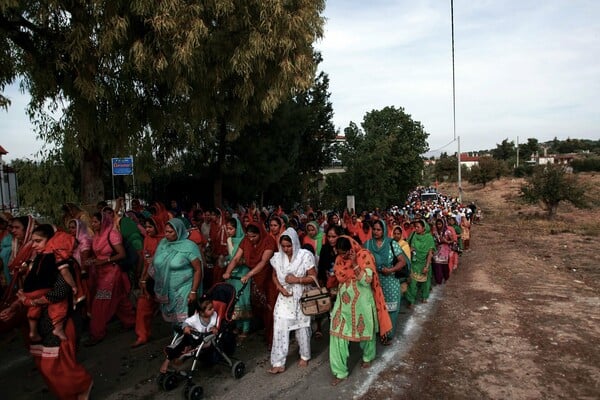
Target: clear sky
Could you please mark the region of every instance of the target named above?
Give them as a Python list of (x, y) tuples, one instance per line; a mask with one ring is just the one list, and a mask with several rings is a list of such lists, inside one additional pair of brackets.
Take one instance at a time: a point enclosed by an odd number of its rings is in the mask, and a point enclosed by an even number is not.
[[(575, 138), (600, 140), (600, 0), (455, 0), (454, 5), (456, 88), (456, 132), (461, 138), (461, 151), (492, 149), (505, 138), (522, 143), (531, 136), (540, 140)], [(335, 125), (341, 132), (352, 120), (360, 125), (366, 112), (390, 106), (401, 107), (416, 120), (421, 122), (429, 134), (429, 146), (435, 156), (442, 151), (456, 152), (456, 143), (447, 144), (453, 140), (450, 0), (329, 0), (325, 12), (327, 19), (324, 38), (316, 44), (325, 59), (319, 67), (329, 75)], [(14, 84), (4, 92), (13, 102), (8, 113), (0, 109), (0, 144), (9, 151), (8, 160), (20, 157), (32, 157), (41, 147), (25, 114), (27, 99)]]

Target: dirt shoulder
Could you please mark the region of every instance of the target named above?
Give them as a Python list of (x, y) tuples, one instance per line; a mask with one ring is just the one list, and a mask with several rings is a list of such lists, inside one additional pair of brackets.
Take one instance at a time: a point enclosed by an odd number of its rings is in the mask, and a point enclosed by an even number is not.
[(560, 398), (597, 399), (600, 393), (600, 274), (599, 237), (593, 234), (600, 223), (598, 209), (579, 211), (562, 205), (558, 219), (551, 221), (541, 218), (536, 208), (524, 206), (515, 201), (520, 181), (495, 182), (495, 187), (481, 189), (471, 188), (470, 194), (484, 210), (484, 220), (473, 228), (472, 250), (462, 256), (459, 269), (451, 277), (447, 285), (434, 289), (444, 291), (437, 309), (423, 327), (422, 334), (407, 355), (380, 378), (398, 382), (397, 390), (373, 388), (364, 397), (370, 399), (390, 398), (423, 399), (551, 399)]

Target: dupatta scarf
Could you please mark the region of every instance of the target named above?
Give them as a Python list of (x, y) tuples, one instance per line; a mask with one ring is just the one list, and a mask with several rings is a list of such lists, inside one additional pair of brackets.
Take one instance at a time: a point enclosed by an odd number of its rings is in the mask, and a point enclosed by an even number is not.
[(236, 222), (236, 231), (233, 237), (228, 237), (227, 240), (229, 259), (232, 259), (235, 255), (245, 235), (241, 221), (236, 217), (232, 217)]
[(318, 225), (315, 221), (310, 221), (305, 225), (310, 225), (314, 227), (317, 233), (314, 237), (309, 236), (308, 234), (304, 237), (303, 242), (312, 245), (315, 251), (315, 255), (319, 256), (322, 248), (324, 236), (323, 232), (320, 231), (320, 227)]
[(143, 247), (145, 255), (152, 257), (155, 253), (160, 242), (165, 236), (164, 227), (165, 229), (165, 224), (161, 223), (154, 217), (150, 217), (148, 220), (154, 226), (156, 234), (152, 236), (147, 234), (144, 238)]
[(262, 258), (263, 254), (266, 250), (270, 250), (277, 251), (277, 244), (271, 235), (267, 232), (262, 223), (251, 221), (248, 225), (252, 225), (258, 228), (259, 232), (259, 238), (256, 244), (253, 244), (246, 235), (240, 243), (240, 247), (243, 251), (243, 254), (247, 265), (252, 269), (259, 263)]
[[(382, 244), (379, 248), (377, 244), (377, 240), (373, 237), (364, 243), (364, 247), (371, 252), (375, 259), (376, 266), (379, 270), (383, 267), (389, 267), (390, 253), (391, 248), (393, 239), (388, 236), (387, 229), (387, 224), (383, 221), (377, 225), (382, 226), (383, 231)], [(395, 249), (396, 256), (400, 256), (399, 252)]]
[(24, 225), (25, 233), (24, 239), (20, 242), (13, 235), (11, 247), (11, 254), (9, 258), (9, 270), (12, 271), (19, 268), (25, 262), (33, 258), (32, 257), (34, 252), (32, 245), (31, 238), (35, 223), (34, 219), (30, 214), (26, 217), (18, 217), (17, 219)]
[(284, 280), (289, 273), (295, 276), (304, 276), (309, 269), (315, 267), (315, 262), (314, 257), (310, 251), (301, 248), (299, 238), (296, 231), (292, 228), (287, 228), (279, 237), (287, 236), (291, 239), (292, 247), (292, 257), (288, 260), (288, 255), (283, 251), (280, 242), (278, 245), (278, 250), (271, 259), (271, 263), (278, 279), (279, 283), (291, 292), (295, 301), (299, 301), (305, 287), (305, 284), (290, 284)]
[[(372, 270), (372, 275), (371, 288), (373, 292), (379, 325), (379, 334), (382, 336), (392, 330), (392, 323), (388, 313), (382, 289), (376, 269), (375, 260), (373, 256), (368, 250), (361, 247), (355, 240), (348, 236), (339, 236), (347, 238), (350, 241), (352, 248), (356, 254), (356, 261), (361, 271), (368, 269)], [(344, 283), (357, 279), (357, 275), (353, 269), (352, 260), (346, 260), (341, 256), (337, 256), (334, 267), (334, 272), (339, 283)]]

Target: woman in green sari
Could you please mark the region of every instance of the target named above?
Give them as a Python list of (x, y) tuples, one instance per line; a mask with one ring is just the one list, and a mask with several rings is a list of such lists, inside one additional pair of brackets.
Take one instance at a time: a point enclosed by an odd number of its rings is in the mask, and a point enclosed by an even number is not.
[(188, 316), (188, 304), (193, 304), (202, 293), (202, 259), (198, 246), (188, 238), (188, 232), (183, 222), (177, 218), (172, 218), (165, 227), (165, 236), (158, 245), (149, 273), (155, 281), (155, 294), (165, 321), (174, 323), (183, 322)]
[[(250, 287), (248, 284), (241, 293), (235, 305), (233, 317), (236, 322), (237, 327), (240, 332), (238, 338), (242, 340), (246, 337), (250, 329), (250, 323), (252, 315), (252, 310), (250, 300)], [(244, 233), (242, 225), (238, 218), (234, 217), (228, 220), (225, 227), (227, 236), (228, 254), (224, 264), (228, 264), (235, 255), (244, 236)], [(233, 286), (238, 293), (241, 290), (243, 285), (240, 279), (248, 273), (250, 269), (245, 263), (241, 263), (235, 267), (231, 273), (231, 278), (226, 281)]]
[(432, 276), (431, 265), (433, 254), (436, 250), (435, 240), (430, 232), (428, 223), (423, 220), (415, 220), (415, 230), (411, 235), (408, 241), (412, 249), (411, 278), (406, 295), (410, 308), (416, 299), (419, 289), (422, 291), (422, 302), (426, 303), (430, 293)]
[[(391, 338), (395, 335), (401, 300), (402, 296), (400, 280), (395, 277), (395, 272), (400, 271), (406, 264), (404, 257), (404, 253), (396, 241), (388, 237), (386, 224), (382, 220), (378, 220), (373, 223), (372, 230), (372, 238), (365, 243), (364, 247), (371, 252), (375, 259), (376, 268), (379, 278), (388, 310), (393, 326), (392, 330), (389, 335), (381, 336), (381, 344), (386, 345), (391, 344)], [(396, 264), (392, 265), (394, 254), (397, 258)]]

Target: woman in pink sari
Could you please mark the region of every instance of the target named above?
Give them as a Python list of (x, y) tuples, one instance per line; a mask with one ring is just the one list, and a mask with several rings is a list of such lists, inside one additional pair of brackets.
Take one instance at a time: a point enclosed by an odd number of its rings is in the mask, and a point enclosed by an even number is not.
[(98, 343), (105, 337), (107, 324), (115, 314), (127, 329), (135, 326), (135, 312), (128, 296), (132, 286), (127, 275), (116, 262), (126, 257), (121, 235), (118, 231), (114, 229), (112, 217), (107, 213), (95, 213), (92, 218), (92, 228), (95, 233), (92, 244), (95, 257), (91, 262), (94, 272), (92, 278), (94, 286), (94, 296), (91, 306), (90, 338), (84, 345), (92, 346)]

